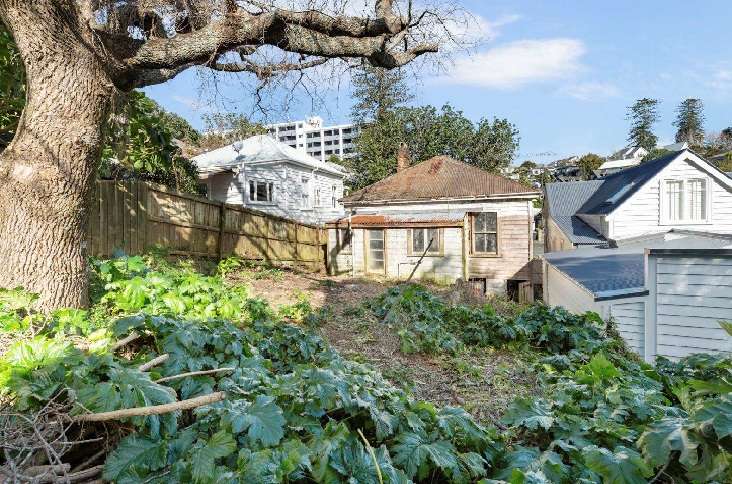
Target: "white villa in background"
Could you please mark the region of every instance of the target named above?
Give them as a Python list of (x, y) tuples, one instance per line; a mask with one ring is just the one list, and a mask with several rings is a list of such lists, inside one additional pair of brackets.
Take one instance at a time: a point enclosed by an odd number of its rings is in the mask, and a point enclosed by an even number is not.
[(324, 162), (334, 155), (342, 159), (354, 156), (355, 152), (355, 137), (357, 133), (357, 127), (352, 124), (325, 126), (322, 118), (315, 116), (304, 120), (272, 124), (266, 126), (271, 137), (279, 142), (298, 150)]
[[(627, 147), (609, 156), (606, 162), (601, 165), (595, 172), (596, 176), (600, 178), (616, 173), (624, 169), (631, 168), (640, 164), (645, 156), (649, 154), (647, 150), (641, 147)], [(684, 142), (658, 147), (668, 151), (679, 151), (689, 148), (688, 143)]]
[(320, 224), (338, 218), (344, 214), (343, 206), (338, 200), (344, 196), (344, 180), (347, 174), (344, 168), (334, 163), (324, 162), (266, 136), (255, 136), (197, 156), (192, 159), (199, 169), (199, 179), (210, 199), (243, 206), (305, 223)]

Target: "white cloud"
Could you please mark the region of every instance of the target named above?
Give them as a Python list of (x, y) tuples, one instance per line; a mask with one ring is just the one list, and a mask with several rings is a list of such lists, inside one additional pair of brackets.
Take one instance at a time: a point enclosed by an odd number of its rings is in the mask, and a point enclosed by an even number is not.
[(461, 17), (452, 17), (445, 22), (444, 26), (458, 44), (462, 46), (477, 46), (494, 40), (500, 36), (502, 27), (506, 26), (519, 20), (520, 16), (515, 14), (502, 16), (494, 20), (490, 20), (478, 15), (467, 12)]
[(707, 83), (711, 88), (722, 91), (727, 91), (732, 90), (732, 69), (724, 68), (720, 68), (710, 78)]
[(620, 96), (620, 91), (616, 86), (610, 83), (604, 82), (587, 82), (583, 83), (573, 84), (560, 89), (560, 92), (574, 98), (585, 101), (595, 101)]
[(551, 80), (564, 79), (573, 75), (581, 69), (581, 58), (586, 50), (583, 43), (579, 40), (566, 38), (531, 40), (516, 41), (469, 56), (462, 57), (456, 60), (449, 73), (440, 79), (444, 83), (506, 89), (519, 87), (531, 83)]

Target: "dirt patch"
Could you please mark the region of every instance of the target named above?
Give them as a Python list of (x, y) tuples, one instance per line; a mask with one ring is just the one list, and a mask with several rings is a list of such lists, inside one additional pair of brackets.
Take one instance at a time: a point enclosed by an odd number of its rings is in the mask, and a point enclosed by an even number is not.
[[(518, 396), (537, 395), (538, 385), (532, 367), (535, 354), (508, 350), (472, 349), (455, 357), (440, 355), (403, 354), (400, 350), (400, 339), (395, 329), (377, 320), (367, 304), (395, 283), (283, 271), (271, 277), (252, 276), (245, 271), (239, 271), (231, 278), (248, 283), (253, 295), (267, 300), (274, 308), (295, 303), (302, 294), (306, 294), (313, 309), (329, 308), (330, 315), (319, 329), (323, 337), (345, 357), (374, 365), (393, 383), (411, 391), (416, 397), (441, 405), (460, 405), (481, 421), (495, 421), (504, 413), (509, 403)], [(437, 286), (431, 290), (447, 298), (451, 297), (451, 290)]]

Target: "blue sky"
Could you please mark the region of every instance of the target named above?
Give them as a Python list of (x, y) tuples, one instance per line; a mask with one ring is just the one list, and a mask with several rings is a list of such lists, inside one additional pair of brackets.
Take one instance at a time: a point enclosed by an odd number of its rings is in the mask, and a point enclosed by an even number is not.
[[(518, 161), (529, 158), (543, 162), (573, 154), (592, 152), (606, 154), (624, 145), (627, 132), (626, 107), (639, 97), (653, 97), (661, 100), (661, 119), (656, 131), (662, 141), (672, 142), (674, 111), (680, 100), (689, 96), (704, 99), (708, 131), (718, 131), (732, 124), (732, 54), (729, 37), (732, 2), (720, 0), (697, 2), (670, 0), (561, 1), (517, 0), (490, 1), (462, 0), (462, 4), (477, 17), (472, 29), (485, 39), (471, 54), (456, 53), (446, 74), (425, 74), (416, 90), (415, 104), (441, 105), (448, 102), (472, 119), (504, 117), (516, 124), (522, 136)], [(201, 115), (214, 108), (252, 113), (252, 98), (248, 77), (221, 79), (215, 89), (201, 81), (201, 74), (191, 69), (167, 84), (146, 89), (147, 93), (166, 108), (184, 116), (197, 127), (202, 127)], [(293, 105), (290, 110), (266, 121), (300, 118), (318, 113), (329, 123), (348, 122), (351, 104), (347, 81), (338, 87), (322, 82), (324, 105), (313, 106), (309, 100)]]

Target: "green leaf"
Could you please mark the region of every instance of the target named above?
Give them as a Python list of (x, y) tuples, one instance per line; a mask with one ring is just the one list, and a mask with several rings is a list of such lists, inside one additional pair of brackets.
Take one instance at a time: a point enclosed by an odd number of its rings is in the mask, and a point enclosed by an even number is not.
[(543, 399), (529, 398), (519, 398), (512, 403), (502, 421), (508, 425), (517, 426), (522, 426), (530, 430), (537, 430), (541, 428), (549, 430), (555, 422), (550, 403)]
[(236, 450), (236, 443), (233, 437), (227, 431), (221, 430), (211, 436), (207, 443), (193, 451), (191, 456), (192, 474), (193, 478), (196, 483), (203, 483), (212, 482), (212, 478), (215, 474), (215, 461), (220, 458), (227, 457)]
[(278, 444), (284, 435), (284, 426), (286, 422), (279, 406), (274, 403), (274, 398), (260, 394), (252, 404), (248, 404), (244, 401), (238, 401), (233, 403), (231, 412), (223, 420), (230, 423), (233, 432), (237, 434), (247, 431), (248, 438), (253, 442), (259, 441), (266, 446), (273, 446)]
[(686, 466), (694, 466), (698, 460), (697, 449), (700, 443), (695, 436), (691, 434), (685, 426), (686, 420), (681, 418), (671, 418), (652, 423), (640, 437), (638, 442), (638, 446), (649, 463), (657, 467), (668, 463), (671, 451), (678, 451), (680, 455), (679, 461)]
[(163, 468), (167, 463), (167, 442), (163, 440), (155, 440), (144, 437), (132, 435), (122, 440), (117, 447), (108, 457), (105, 463), (103, 476), (105, 480), (112, 481), (118, 480), (126, 474), (134, 473), (142, 471), (154, 471)]
[(424, 436), (409, 432), (401, 433), (397, 438), (397, 444), (393, 446), (394, 456), (394, 461), (398, 466), (402, 467), (410, 478), (414, 478), (419, 473), (422, 477), (429, 468), (430, 462), (440, 469), (448, 473), (458, 466), (457, 456), (453, 445), (449, 442), (442, 440), (434, 442), (429, 442)]
[(709, 426), (713, 428), (719, 440), (723, 439), (728, 436), (732, 435), (732, 393), (727, 394), (710, 400), (704, 403), (703, 407), (693, 414), (692, 420), (703, 427)]
[(621, 446), (616, 447), (614, 452), (604, 448), (598, 447), (593, 445), (583, 449), (583, 453), (585, 464), (594, 472), (598, 474), (602, 477), (605, 484), (646, 484), (647, 478), (654, 474), (652, 469), (646, 464), (638, 452), (628, 448)]

